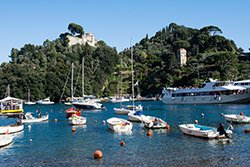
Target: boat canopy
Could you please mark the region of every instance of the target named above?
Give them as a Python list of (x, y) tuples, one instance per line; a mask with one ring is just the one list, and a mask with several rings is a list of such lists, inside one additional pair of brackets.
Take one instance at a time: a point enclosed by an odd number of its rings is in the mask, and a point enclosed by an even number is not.
[(0, 100), (1, 103), (5, 102), (16, 101), (22, 101), (24, 100), (20, 99), (8, 96), (8, 97), (5, 98)]

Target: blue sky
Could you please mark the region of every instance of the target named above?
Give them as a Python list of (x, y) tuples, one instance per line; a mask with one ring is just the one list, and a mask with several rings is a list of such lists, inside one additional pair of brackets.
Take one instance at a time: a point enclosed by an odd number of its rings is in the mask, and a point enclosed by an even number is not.
[(42, 45), (46, 39), (53, 40), (59, 37), (60, 34), (68, 31), (67, 28), (69, 23), (76, 23), (82, 26), (85, 32), (93, 32), (96, 38), (100, 40), (104, 40), (110, 47), (116, 47), (119, 52), (130, 45), (130, 38), (133, 38), (133, 44), (141, 40), (147, 34), (151, 37), (159, 30), (173, 22), (177, 24), (199, 29), (205, 26), (212, 25), (218, 26), (223, 32), (224, 37), (234, 40), (238, 47), (243, 48), (246, 52), (250, 46), (250, 24), (249, 20), (250, 12), (249, 8), (250, 4), (250, 0), (156, 0), (65, 0), (4, 0), (0, 2), (0, 20), (1, 24), (0, 29), (0, 63), (9, 61), (9, 56), (13, 47), (19, 49), (26, 44)]

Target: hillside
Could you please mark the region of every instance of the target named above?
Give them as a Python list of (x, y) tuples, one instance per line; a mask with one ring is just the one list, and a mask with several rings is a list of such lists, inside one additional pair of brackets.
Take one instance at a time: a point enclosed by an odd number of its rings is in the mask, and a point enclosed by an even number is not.
[[(142, 95), (155, 95), (161, 93), (162, 88), (166, 86), (198, 86), (209, 78), (214, 78), (224, 80), (238, 80), (248, 78), (250, 78), (250, 66), (249, 61), (239, 61), (238, 56), (242, 51), (237, 47), (233, 40), (229, 40), (222, 36), (222, 32), (219, 27), (212, 26), (202, 27), (200, 30), (186, 27), (172, 23), (170, 25), (157, 32), (153, 37), (149, 38), (148, 35), (133, 47), (134, 52), (133, 53), (135, 61), (135, 78), (140, 81), (139, 84)], [(187, 60), (186, 64), (181, 65), (177, 54), (180, 48), (186, 50)], [(130, 51), (127, 49), (120, 53), (124, 57), (130, 58)]]
[[(118, 54), (115, 48), (110, 47), (103, 41), (96, 41), (93, 48), (87, 42), (70, 46), (68, 36), (79, 38), (84, 36), (85, 32), (81, 26), (73, 23), (71, 23), (68, 28), (69, 32), (60, 34), (59, 38), (52, 41), (46, 40), (40, 47), (28, 43), (19, 49), (12, 48), (10, 57), (11, 61), (0, 65), (0, 94), (2, 99), (5, 94), (7, 85), (10, 84), (11, 90), (11, 96), (26, 99), (28, 88), (31, 92), (31, 99), (36, 100), (50, 96), (55, 102), (59, 100), (72, 63), (75, 64), (74, 81), (76, 89), (75, 96), (81, 96), (81, 77), (80, 72), (82, 58), (85, 57), (85, 94), (93, 94), (100, 97), (114, 95), (118, 90), (118, 85), (122, 79), (122, 92), (131, 93), (131, 49), (128, 48)], [(154, 96), (161, 93), (163, 86), (197, 86), (210, 77), (223, 80), (236, 80), (250, 78), (250, 66), (249, 61), (241, 61), (237, 58), (241, 51), (232, 40), (227, 39), (223, 37), (220, 28), (213, 26), (204, 27), (199, 30), (171, 23), (170, 25), (157, 32), (153, 37), (147, 36), (133, 46), (134, 66), (135, 81), (139, 81), (139, 86), (136, 86), (135, 92), (144, 96)], [(181, 65), (178, 55), (179, 50), (186, 52), (187, 61)], [(66, 85), (65, 93), (63, 99), (70, 95), (70, 86)], [(121, 66), (121, 59), (123, 63)]]

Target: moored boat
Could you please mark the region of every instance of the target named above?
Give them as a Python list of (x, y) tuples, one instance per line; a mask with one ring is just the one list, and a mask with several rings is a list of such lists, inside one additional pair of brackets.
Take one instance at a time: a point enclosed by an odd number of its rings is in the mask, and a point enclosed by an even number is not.
[(23, 111), (23, 100), (16, 98), (14, 98), (9, 96), (1, 100), (0, 101), (0, 113), (22, 113)]
[(24, 115), (24, 119), (22, 119), (22, 123), (30, 123), (41, 122), (48, 121), (49, 117), (49, 115), (48, 114), (40, 117), (37, 117), (37, 118), (33, 116), (34, 115), (30, 112), (28, 112)]
[(142, 122), (143, 119), (146, 119), (144, 118), (148, 116), (143, 115), (140, 111), (135, 111), (134, 113), (130, 112), (132, 113), (128, 113), (128, 119), (129, 121), (138, 122)]
[(124, 115), (128, 115), (126, 114), (131, 113), (135, 112), (132, 110), (121, 107), (122, 108), (114, 108), (114, 112), (117, 114)]
[(222, 124), (218, 124), (220, 125), (216, 128), (202, 125), (196, 124), (183, 124), (179, 125), (180, 128), (183, 133), (189, 135), (197, 137), (205, 138), (210, 139), (225, 138), (230, 138), (233, 132), (230, 130), (229, 129), (225, 130)]
[(228, 114), (224, 115), (224, 117), (227, 121), (236, 123), (249, 124), (250, 124), (250, 117), (244, 116), (241, 112), (239, 115), (235, 114)]
[(72, 107), (70, 108), (65, 111), (66, 113), (66, 117), (68, 118), (72, 116), (74, 114), (78, 116), (81, 116), (81, 111), (82, 110), (78, 109)]
[(127, 102), (131, 101), (127, 98), (118, 96), (113, 97), (110, 101), (113, 103), (117, 103)]
[(102, 103), (97, 102), (93, 99), (83, 99), (81, 100), (73, 101), (73, 103), (72, 103), (76, 108), (86, 110), (102, 110), (106, 108), (101, 104)]
[(143, 110), (143, 106), (139, 104), (140, 105), (127, 105), (126, 107), (129, 109), (137, 111), (142, 111)]
[(210, 81), (203, 84), (201, 88), (164, 88), (162, 92), (163, 96), (162, 98), (162, 102), (166, 104), (212, 104), (233, 103), (245, 103), (250, 100), (250, 94), (245, 87), (239, 86), (234, 85), (234, 82), (228, 81), (219, 81), (211, 79), (210, 80)]
[(113, 118), (109, 118), (107, 121), (109, 128), (115, 132), (131, 132), (132, 130), (133, 124), (131, 122), (121, 118), (111, 117)]
[(0, 134), (4, 134), (9, 133), (7, 134), (16, 133), (22, 131), (24, 129), (24, 125), (20, 124), (11, 124), (13, 125), (1, 126), (0, 127)]
[(28, 89), (28, 100), (24, 102), (24, 104), (28, 105), (32, 105), (37, 103), (35, 102), (30, 101), (30, 89)]
[(11, 144), (13, 140), (13, 136), (8, 134), (4, 134), (6, 135), (0, 135), (0, 147), (3, 147), (10, 144), (10, 142)]
[(55, 103), (52, 101), (50, 101), (50, 97), (48, 97), (42, 100), (36, 101), (37, 104), (50, 105)]
[(154, 129), (167, 128), (167, 124), (168, 125), (165, 121), (160, 118), (151, 116), (146, 116), (142, 118), (142, 121), (145, 127), (147, 128)]
[(74, 114), (70, 117), (69, 118), (69, 124), (74, 125), (85, 125), (87, 120), (85, 117), (79, 116), (75, 114)]

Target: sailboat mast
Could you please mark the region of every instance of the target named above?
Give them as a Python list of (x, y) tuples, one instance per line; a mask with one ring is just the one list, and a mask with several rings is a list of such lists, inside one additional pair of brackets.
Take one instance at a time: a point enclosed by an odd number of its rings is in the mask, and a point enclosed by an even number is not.
[(122, 56), (121, 59), (121, 64), (120, 77), (121, 77), (120, 80), (121, 78), (120, 83), (120, 89), (118, 89), (119, 96), (120, 100), (120, 108), (122, 108), (122, 104), (123, 94), (122, 88), (123, 90), (122, 85), (123, 87), (122, 82), (122, 75), (123, 65)]
[(8, 84), (7, 89), (7, 96), (10, 97), (10, 84)]
[(131, 50), (131, 64), (132, 68), (131, 66), (132, 70), (131, 68), (132, 72), (132, 97), (133, 109), (134, 107), (134, 75), (133, 62), (133, 52), (132, 41), (132, 37), (130, 42)]
[(73, 86), (73, 73), (74, 67), (74, 63), (72, 63), (72, 66), (71, 71), (72, 69), (71, 74), (71, 97), (73, 101), (73, 91), (74, 93)]
[(82, 59), (82, 97), (84, 97), (84, 56)]
[(30, 102), (30, 89), (28, 89), (28, 102)]

